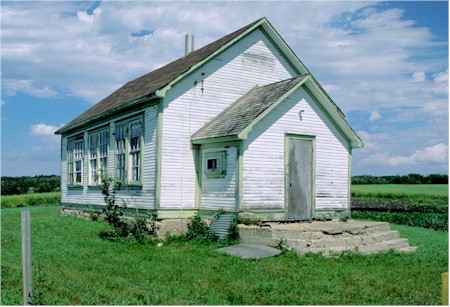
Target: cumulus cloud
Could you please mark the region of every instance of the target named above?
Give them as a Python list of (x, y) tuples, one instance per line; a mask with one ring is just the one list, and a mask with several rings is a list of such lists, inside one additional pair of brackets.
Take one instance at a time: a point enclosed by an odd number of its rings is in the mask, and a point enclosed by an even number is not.
[(408, 156), (404, 156), (400, 155), (391, 156), (386, 152), (376, 153), (366, 158), (362, 159), (363, 163), (371, 165), (381, 165), (393, 167), (407, 165), (428, 164), (426, 163), (436, 164), (443, 163), (447, 163), (448, 159), (448, 144), (440, 143), (433, 146), (427, 147), (421, 150), (417, 150), (412, 154)]
[(422, 82), (426, 80), (426, 77), (424, 72), (414, 72), (412, 75), (411, 81), (414, 82)]
[(54, 96), (58, 93), (49, 86), (45, 86), (41, 87), (35, 86), (34, 82), (35, 81), (31, 80), (6, 79), (2, 81), (2, 86), (5, 91), (7, 95), (12, 96), (19, 92), (23, 92), (32, 96), (43, 97), (49, 97)]
[(362, 130), (358, 130), (360, 131), (357, 131), (357, 135), (360, 137), (364, 144), (364, 148), (368, 149), (377, 147), (376, 146), (376, 145), (372, 139), (371, 135), (367, 132)]
[(38, 123), (40, 124), (31, 125), (30, 128), (30, 132), (32, 135), (44, 137), (49, 137), (49, 136), (53, 137), (56, 130), (62, 126), (57, 127), (57, 126), (50, 125), (42, 123)]
[(372, 112), (369, 119), (371, 121), (375, 121), (381, 119), (381, 116), (379, 112), (375, 110), (375, 111)]

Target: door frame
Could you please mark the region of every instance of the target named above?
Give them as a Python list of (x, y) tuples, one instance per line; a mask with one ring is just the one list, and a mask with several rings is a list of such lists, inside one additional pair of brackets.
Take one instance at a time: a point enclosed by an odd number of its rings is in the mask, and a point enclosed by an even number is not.
[(316, 200), (316, 153), (316, 136), (314, 135), (295, 134), (291, 133), (286, 133), (284, 137), (284, 168), (285, 172), (284, 181), (284, 204), (285, 218), (288, 211), (288, 206), (289, 198), (288, 200), (289, 188), (289, 166), (288, 168), (289, 160), (289, 143), (290, 139), (294, 139), (307, 140), (312, 142), (312, 169), (311, 200), (311, 219), (315, 218)]

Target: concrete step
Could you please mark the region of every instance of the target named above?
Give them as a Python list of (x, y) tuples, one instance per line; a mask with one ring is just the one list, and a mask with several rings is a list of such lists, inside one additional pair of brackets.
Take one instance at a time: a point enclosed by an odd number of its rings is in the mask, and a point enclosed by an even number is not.
[(332, 224), (324, 222), (314, 222), (310, 224), (305, 223), (293, 224), (273, 224), (263, 228), (243, 226), (245, 227), (239, 227), (242, 244), (256, 244), (274, 247), (284, 244), (289, 248), (301, 254), (309, 252), (317, 253), (321, 253), (325, 255), (347, 251), (353, 251), (365, 254), (369, 254), (388, 251), (392, 249), (404, 253), (412, 253), (417, 249), (409, 246), (409, 241), (400, 237), (400, 233), (395, 230), (391, 230), (389, 224), (384, 222), (372, 222), (336, 223)]
[(357, 249), (358, 252), (364, 254), (369, 254), (383, 252), (391, 250), (400, 250), (400, 249), (409, 247), (409, 243), (408, 239), (400, 238), (398, 239), (390, 240), (381, 242), (377, 242), (372, 244), (358, 246)]

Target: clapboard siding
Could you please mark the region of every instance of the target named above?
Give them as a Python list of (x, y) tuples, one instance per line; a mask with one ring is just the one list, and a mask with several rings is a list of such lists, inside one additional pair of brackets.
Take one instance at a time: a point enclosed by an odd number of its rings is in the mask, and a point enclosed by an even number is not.
[[(336, 209), (348, 209), (348, 175), (348, 143), (303, 88), (299, 89), (279, 105), (256, 125), (244, 143), (243, 182), (243, 209), (285, 209), (285, 135), (290, 134), (315, 136), (315, 210)], [(304, 110), (300, 119), (299, 110)]]
[(178, 208), (182, 206), (188, 208), (195, 208), (195, 176), (194, 153), (190, 145), (190, 136), (257, 84), (264, 85), (292, 77), (296, 74), (274, 46), (268, 40), (261, 30), (257, 29), (174, 86), (166, 95), (164, 101), (162, 139), (161, 184), (161, 208)]
[[(130, 208), (135, 207), (153, 209), (155, 202), (155, 185), (156, 147), (156, 117), (157, 115), (156, 106), (147, 107), (143, 112), (144, 122), (144, 142), (142, 150), (142, 189), (133, 189), (129, 188), (125, 185), (117, 194), (119, 203), (124, 200)], [(84, 130), (84, 137), (83, 178), (83, 184), (82, 189), (77, 189), (67, 188), (67, 137), (63, 135), (62, 146), (62, 161), (61, 166), (62, 188), (62, 203), (82, 205), (104, 205), (104, 200), (100, 189), (88, 185), (88, 145), (88, 130)], [(124, 115), (105, 123), (108, 127), (109, 131), (108, 166), (108, 174), (111, 178), (115, 176), (115, 141), (114, 136), (115, 126), (115, 122), (123, 119)], [(136, 116), (142, 116), (140, 111)]]
[[(234, 210), (236, 205), (236, 174), (237, 152), (235, 145), (227, 148), (223, 147), (204, 149), (202, 151), (202, 185), (201, 204), (202, 208), (211, 209), (223, 209)], [(208, 153), (220, 151), (225, 151), (226, 167), (226, 175), (222, 178), (208, 178), (205, 173), (206, 155)]]

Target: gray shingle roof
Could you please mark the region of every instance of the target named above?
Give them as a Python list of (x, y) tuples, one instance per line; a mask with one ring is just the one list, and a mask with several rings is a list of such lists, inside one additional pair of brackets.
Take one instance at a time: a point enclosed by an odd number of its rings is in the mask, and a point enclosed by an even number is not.
[(235, 102), (229, 107), (199, 130), (191, 137), (192, 141), (206, 139), (236, 136), (252, 123), (258, 116), (278, 101), (284, 95), (308, 75), (302, 75), (300, 76), (263, 86), (256, 86)]
[(189, 70), (190, 68), (204, 60), (218, 50), (251, 28), (265, 18), (262, 18), (234, 32), (183, 57), (127, 83), (107, 97), (102, 100), (73, 120), (65, 125), (56, 132), (58, 134), (62, 133), (77, 125), (86, 123), (90, 120), (119, 109), (124, 106), (138, 99), (151, 96), (158, 90), (163, 88), (178, 77)]

